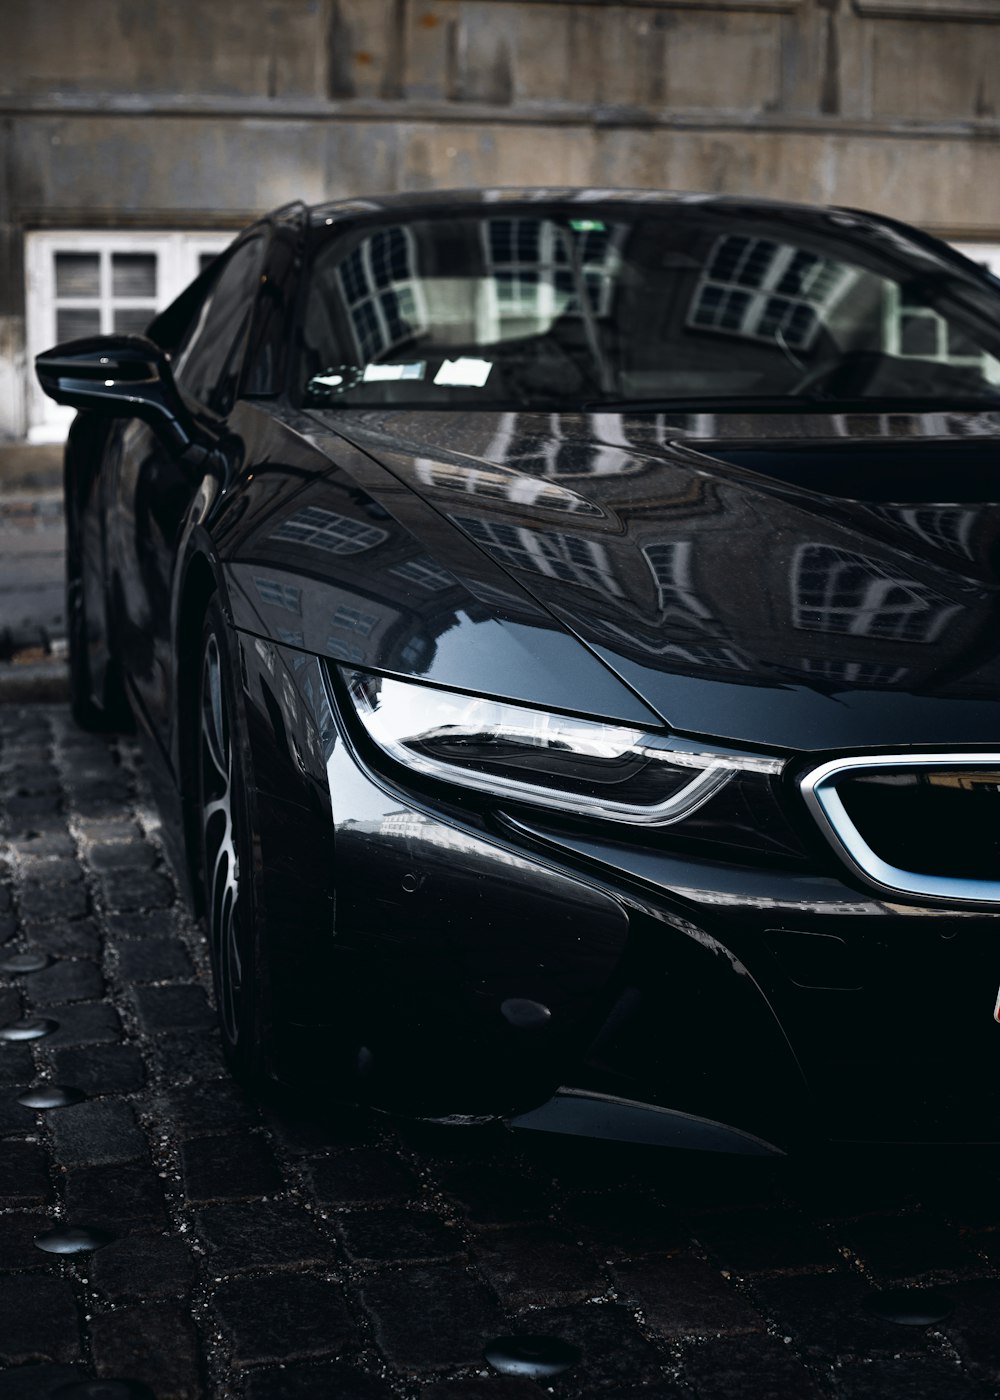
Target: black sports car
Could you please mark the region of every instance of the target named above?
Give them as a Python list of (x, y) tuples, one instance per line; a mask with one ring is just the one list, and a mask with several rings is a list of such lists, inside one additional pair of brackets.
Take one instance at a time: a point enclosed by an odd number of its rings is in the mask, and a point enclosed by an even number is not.
[(287, 207), (255, 224), (140, 336), (111, 336), (59, 346), (37, 360), (44, 390), (80, 411), (67, 442), (68, 607), (73, 707), (82, 725), (116, 727), (133, 715), (146, 742), (176, 861), (208, 926), (222, 1035), (233, 1067), (245, 1077), (291, 1078), (309, 1064), (328, 1095), (449, 1122), (499, 1117), (527, 1127), (767, 1154), (815, 1133), (838, 1139), (998, 1140), (1000, 936), (1000, 282), (943, 244), (886, 217), (686, 194), (495, 190)]

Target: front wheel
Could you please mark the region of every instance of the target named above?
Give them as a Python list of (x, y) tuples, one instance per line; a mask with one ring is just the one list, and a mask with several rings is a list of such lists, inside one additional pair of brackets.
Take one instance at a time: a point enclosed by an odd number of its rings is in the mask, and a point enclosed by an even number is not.
[(65, 604), (69, 673), (70, 708), (74, 719), (81, 728), (94, 732), (127, 731), (132, 728), (131, 712), (113, 657), (105, 656), (104, 678), (99, 701), (95, 700), (92, 683), (90, 626), (87, 615), (84, 575), (85, 569), (84, 549), (79, 507), (71, 490), (66, 489), (66, 549)]
[(250, 750), (239, 692), (239, 675), (227, 624), (216, 597), (209, 602), (202, 629), (197, 716), (197, 793), (200, 872), (217, 1010), (225, 1055), (234, 1074), (250, 1083), (261, 1079), (265, 1063), (262, 972), (260, 952), (258, 877), (253, 861), (253, 782)]

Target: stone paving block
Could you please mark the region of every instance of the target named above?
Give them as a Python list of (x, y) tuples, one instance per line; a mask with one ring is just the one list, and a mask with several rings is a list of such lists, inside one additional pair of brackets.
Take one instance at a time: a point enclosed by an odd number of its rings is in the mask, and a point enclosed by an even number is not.
[(583, 1301), (606, 1292), (607, 1283), (591, 1256), (569, 1237), (546, 1225), (482, 1232), (476, 1240), (475, 1257), (481, 1271), (506, 1308), (515, 1312), (538, 1306), (561, 1306)]
[(171, 1121), (174, 1133), (180, 1138), (215, 1135), (246, 1129), (257, 1116), (253, 1106), (230, 1079), (198, 1081), (173, 1091), (164, 1102), (164, 1111)]
[(12, 1212), (7, 1214), (0, 1214), (0, 1269), (3, 1273), (26, 1271), (51, 1271), (52, 1259), (34, 1245), (35, 1236), (54, 1226), (53, 1216), (30, 1212)]
[[(962, 1373), (957, 1363), (938, 1358), (911, 1357), (868, 1362), (849, 1362), (838, 1368), (836, 1374), (838, 1400), (988, 1400), (997, 1393), (992, 1386), (980, 1385)], [(798, 1400), (789, 1393), (789, 1400)]]
[(17, 932), (18, 927), (17, 920), (13, 913), (0, 913), (0, 945), (4, 945), (14, 938)]
[(481, 1363), (483, 1348), (491, 1338), (509, 1331), (498, 1305), (488, 1290), (462, 1271), (446, 1264), (410, 1267), (402, 1271), (364, 1280), (359, 1289), (362, 1304), (370, 1317), (378, 1346), (392, 1365), (418, 1371)]
[(764, 1330), (764, 1319), (715, 1268), (697, 1259), (683, 1256), (669, 1257), (648, 1256), (615, 1264), (614, 1275), (622, 1294), (642, 1310), (649, 1328), (662, 1337), (671, 1339), (715, 1333), (744, 1333)]
[(110, 912), (105, 914), (103, 922), (109, 939), (117, 943), (123, 939), (138, 939), (143, 941), (153, 938), (172, 938), (177, 936), (176, 920), (173, 913), (167, 910), (150, 910), (148, 911)]
[(55, 1081), (77, 1087), (92, 1097), (128, 1092), (141, 1088), (145, 1081), (145, 1070), (141, 1056), (136, 1046), (117, 1044), (99, 1044), (82, 1047), (70, 1046), (54, 1049)]
[(89, 918), (61, 921), (51, 924), (25, 924), (26, 943), (29, 948), (47, 953), (54, 957), (81, 958), (96, 960), (100, 957), (101, 943), (97, 927)]
[(158, 1036), (152, 1045), (152, 1052), (162, 1070), (174, 1082), (190, 1079), (215, 1079), (230, 1076), (224, 1060), (219, 1033), (214, 1029), (210, 1031), (189, 1032), (165, 1032)]
[(272, 1279), (240, 1279), (223, 1285), (214, 1293), (212, 1301), (226, 1339), (231, 1365), (237, 1368), (276, 1362), (337, 1357), (357, 1347), (356, 1334), (339, 1284), (308, 1276), (286, 1276)]
[(180, 1152), (185, 1194), (189, 1202), (196, 1204), (269, 1195), (282, 1188), (282, 1179), (268, 1146), (259, 1136), (248, 1134), (233, 1134), (225, 1137), (195, 1139), (182, 1144)]
[(23, 978), (23, 986), (32, 1005), (43, 1003), (68, 1003), (98, 1000), (104, 993), (104, 985), (100, 970), (94, 962), (81, 960), (65, 960), (56, 962), (52, 966)]
[(47, 1154), (41, 1146), (35, 1143), (7, 1141), (0, 1143), (0, 1198), (7, 1207), (44, 1205), (52, 1198)]
[(91, 1281), (97, 1289), (113, 1302), (143, 1301), (149, 1299), (164, 1299), (186, 1295), (194, 1284), (195, 1270), (190, 1252), (179, 1239), (169, 1237), (132, 1235), (112, 1242), (94, 1253), (90, 1269)]
[(10, 985), (0, 986), (0, 1026), (19, 1019), (22, 1013), (20, 995), (16, 988)]
[(63, 770), (67, 783), (74, 789), (101, 784), (118, 780), (121, 774), (113, 751), (91, 737), (88, 741), (75, 745), (64, 745), (61, 757)]
[(72, 1167), (66, 1173), (63, 1190), (67, 1217), (107, 1229), (117, 1234), (135, 1230), (161, 1230), (168, 1224), (162, 1180), (150, 1165)]
[(147, 940), (134, 940), (120, 943), (117, 948), (118, 976), (122, 982), (141, 984), (160, 981), (189, 979), (193, 974), (193, 968), (189, 957), (179, 937), (155, 937)]
[(180, 1306), (169, 1304), (126, 1309), (94, 1318), (90, 1324), (93, 1356), (98, 1375), (104, 1377), (126, 1377), (144, 1382), (159, 1400), (199, 1400), (203, 1395), (197, 1337), (188, 1311)]
[(287, 1202), (253, 1202), (213, 1207), (202, 1211), (197, 1215), (197, 1233), (209, 1250), (209, 1268), (220, 1274), (234, 1274), (257, 1269), (322, 1266), (332, 1264), (337, 1252), (335, 1244), (322, 1235), (312, 1215), (300, 1207)]
[(947, 1286), (940, 1290), (952, 1301), (955, 1310), (953, 1316), (940, 1324), (940, 1328), (952, 1341), (961, 1357), (983, 1371), (995, 1383), (1000, 1382), (1000, 1327), (996, 1324), (1000, 1314), (1000, 1279), (986, 1279)]
[(128, 1162), (144, 1158), (148, 1155), (147, 1139), (136, 1121), (132, 1107), (123, 1101), (109, 1099), (97, 1102), (86, 1102), (54, 1111), (49, 1118), (56, 1156), (63, 1165), (83, 1164), (92, 1165)]
[(2, 775), (7, 794), (6, 805), (10, 811), (24, 810), (24, 804), (33, 800), (39, 801), (47, 806), (58, 807), (61, 795), (61, 786), (57, 775), (40, 767), (28, 766), (13, 766)]
[(693, 1387), (698, 1400), (732, 1400), (744, 1395), (749, 1400), (821, 1400), (830, 1392), (814, 1378), (788, 1345), (775, 1338), (751, 1336), (735, 1338), (722, 1338), (693, 1345), (685, 1351), (683, 1363), (684, 1381)]
[(500, 1225), (547, 1219), (552, 1207), (552, 1191), (549, 1182), (536, 1180), (513, 1168), (493, 1168), (479, 1164), (466, 1164), (435, 1173), (443, 1190), (470, 1221), (477, 1224)]
[(70, 789), (70, 796), (74, 810), (79, 815), (102, 820), (112, 816), (130, 801), (131, 794), (127, 784), (107, 782), (90, 784)]
[(49, 826), (44, 830), (27, 831), (12, 839), (11, 845), (18, 856), (22, 858), (74, 857), (76, 853), (76, 845), (66, 826), (60, 823)]
[(84, 1374), (80, 1366), (30, 1364), (0, 1372), (0, 1400), (38, 1400), (55, 1394), (60, 1387), (81, 1379)]
[(310, 1160), (308, 1168), (317, 1199), (325, 1205), (341, 1205), (398, 1200), (412, 1197), (420, 1190), (416, 1178), (390, 1152), (376, 1148), (363, 1148), (353, 1151), (336, 1153)]
[(384, 1122), (371, 1112), (348, 1106), (340, 1106), (326, 1113), (318, 1106), (304, 1114), (283, 1106), (265, 1113), (265, 1121), (284, 1149), (292, 1154), (309, 1153), (341, 1147), (374, 1146), (384, 1133)]
[(446, 1225), (435, 1216), (424, 1211), (387, 1208), (342, 1214), (335, 1217), (337, 1233), (349, 1258), (359, 1262), (377, 1262), (427, 1260), (450, 1257), (467, 1253), (460, 1231)]
[(581, 1348), (582, 1359), (559, 1378), (559, 1393), (576, 1396), (608, 1395), (607, 1400), (642, 1395), (643, 1400), (658, 1400), (662, 1396), (677, 1400), (688, 1400), (682, 1390), (664, 1381), (663, 1368), (669, 1359), (643, 1337), (631, 1312), (616, 1303), (581, 1304), (567, 1309), (539, 1309), (524, 1314), (516, 1331), (559, 1338)]
[(50, 1049), (64, 1045), (80, 1045), (115, 1042), (120, 1040), (122, 1035), (121, 1021), (114, 1007), (104, 1002), (66, 1004), (34, 1007), (34, 1015), (55, 1019), (58, 1023), (58, 1029), (45, 1039), (45, 1048)]
[(145, 986), (136, 988), (133, 994), (138, 1016), (145, 1031), (152, 1035), (172, 1030), (206, 1029), (215, 1025), (215, 1014), (200, 987), (195, 985), (161, 987)]
[(776, 1321), (781, 1333), (792, 1336), (807, 1353), (829, 1357), (852, 1355), (876, 1357), (927, 1349), (927, 1336), (922, 1329), (884, 1322), (865, 1310), (875, 1291), (856, 1275), (838, 1272), (777, 1278), (759, 1278), (754, 1281), (754, 1291), (763, 1310)]
[(88, 914), (89, 900), (86, 888), (82, 883), (53, 883), (25, 885), (19, 892), (19, 907), (22, 921), (27, 922), (75, 919)]
[(833, 1269), (840, 1263), (835, 1245), (805, 1217), (794, 1211), (766, 1209), (728, 1212), (702, 1216), (696, 1224), (697, 1239), (720, 1267), (740, 1274), (811, 1266)]
[(873, 1274), (898, 1282), (937, 1272), (958, 1270), (973, 1263), (973, 1256), (955, 1230), (939, 1221), (919, 1214), (869, 1217), (838, 1228), (838, 1241), (852, 1249)]
[(144, 841), (143, 829), (130, 813), (121, 813), (116, 816), (104, 818), (87, 818), (79, 820), (78, 824), (83, 834), (89, 852), (90, 845), (98, 845), (122, 842), (134, 843)]
[(57, 885), (64, 886), (80, 884), (83, 878), (82, 870), (74, 857), (64, 859), (49, 859), (32, 861), (26, 867), (20, 890), (22, 897), (25, 890), (48, 888)]
[(108, 841), (91, 841), (87, 847), (86, 858), (89, 865), (98, 872), (114, 871), (124, 869), (132, 871), (146, 871), (154, 868), (158, 861), (158, 854), (155, 848), (148, 842), (140, 838)]
[(101, 896), (107, 908), (122, 911), (157, 909), (170, 909), (176, 897), (174, 886), (168, 877), (157, 871), (143, 871), (119, 870), (105, 873), (100, 880)]
[(0, 1043), (0, 1085), (12, 1085), (29, 1083), (33, 1080), (35, 1073), (33, 1056), (28, 1044)]
[[(381, 1378), (368, 1375), (347, 1364), (335, 1363), (296, 1366), (256, 1374), (249, 1377), (244, 1395), (246, 1400), (322, 1400), (327, 1397), (331, 1400), (393, 1400), (395, 1393)], [(532, 1395), (536, 1400), (540, 1392), (532, 1387)]]
[(7, 1086), (0, 1094), (0, 1137), (23, 1137), (35, 1135), (37, 1120), (35, 1111), (18, 1103), (16, 1097), (26, 1089), (27, 1085)]
[(32, 1275), (0, 1278), (0, 1362), (13, 1366), (34, 1362), (72, 1362), (80, 1357), (81, 1345), (79, 1316), (71, 1285), (63, 1279)]
[(11, 831), (16, 832), (33, 828), (48, 821), (59, 818), (61, 802), (56, 796), (17, 797), (12, 795), (5, 800), (3, 813), (5, 821)]
[(664, 1254), (680, 1252), (689, 1246), (691, 1230), (685, 1229), (677, 1213), (646, 1196), (614, 1190), (607, 1193), (576, 1196), (561, 1202), (560, 1216), (568, 1230), (576, 1237), (585, 1240), (599, 1258), (610, 1259), (654, 1252)]

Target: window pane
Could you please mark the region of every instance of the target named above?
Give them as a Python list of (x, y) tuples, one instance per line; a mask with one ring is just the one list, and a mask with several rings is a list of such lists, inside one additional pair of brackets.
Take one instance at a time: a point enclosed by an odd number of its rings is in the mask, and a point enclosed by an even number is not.
[(155, 314), (155, 308), (129, 308), (115, 307), (113, 315), (113, 329), (115, 333), (124, 334), (143, 334)]
[(112, 276), (113, 296), (118, 297), (148, 297), (155, 298), (157, 294), (157, 257), (155, 253), (113, 253), (112, 258)]
[(96, 253), (55, 253), (56, 297), (98, 297), (100, 293), (100, 255)]
[(61, 343), (101, 333), (100, 313), (99, 309), (82, 309), (60, 308), (57, 312), (57, 322), (56, 339)]

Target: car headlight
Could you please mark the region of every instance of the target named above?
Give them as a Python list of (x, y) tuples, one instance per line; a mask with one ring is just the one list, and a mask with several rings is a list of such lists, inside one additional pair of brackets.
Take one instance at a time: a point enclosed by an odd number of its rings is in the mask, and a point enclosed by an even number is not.
[(649, 826), (668, 825), (689, 816), (739, 772), (778, 773), (780, 760), (704, 749), (686, 741), (598, 720), (577, 718), (340, 667), (352, 708), (371, 741), (388, 757), (423, 776), (499, 797), (593, 818)]

